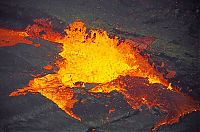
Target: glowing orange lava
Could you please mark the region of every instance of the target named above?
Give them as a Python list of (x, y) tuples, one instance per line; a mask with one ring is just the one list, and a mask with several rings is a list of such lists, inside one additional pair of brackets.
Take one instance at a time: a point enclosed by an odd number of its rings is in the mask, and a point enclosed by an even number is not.
[(160, 111), (166, 114), (157, 122), (156, 122), (152, 129), (152, 130), (156, 130), (158, 128), (163, 125), (172, 124), (178, 122), (180, 118), (181, 117), (192, 112), (200, 109), (199, 104), (199, 102), (194, 100), (190, 97), (180, 92), (176, 91), (172, 91), (168, 89), (162, 85), (157, 83), (155, 84), (150, 84), (148, 80), (140, 77), (132, 77), (128, 75), (126, 76), (121, 76), (114, 80), (110, 82), (103, 84), (101, 84), (90, 90), (90, 92), (94, 92), (94, 93), (98, 92), (107, 93), (112, 92), (110, 91), (115, 90), (122, 94), (126, 100), (129, 105), (134, 109), (138, 109), (143, 105), (147, 106), (150, 110), (153, 107), (159, 107)]
[[(155, 124), (154, 129), (155, 129), (165, 124), (171, 124), (176, 122), (184, 115), (200, 109), (199, 102), (182, 93), (176, 88), (172, 87), (170, 83), (163, 77), (163, 74), (158, 72), (154, 67), (155, 66), (148, 63), (148, 58), (140, 54), (141, 50), (145, 49), (147, 45), (151, 44), (155, 38), (153, 37), (145, 37), (129, 40), (120, 41), (116, 36), (111, 39), (105, 31), (99, 30), (91, 30), (87, 33), (84, 23), (80, 21), (72, 22), (65, 30), (65, 35), (54, 31), (51, 23), (46, 19), (35, 20), (36, 24), (28, 26), (22, 35), (18, 33), (12, 37), (18, 41), (12, 41), (12, 44), (8, 44), (8, 46), (13, 45), (19, 42), (27, 43), (24, 37), (38, 37), (50, 41), (62, 44), (62, 50), (59, 54), (62, 58), (62, 60), (58, 60), (54, 63), (59, 69), (53, 74), (49, 74), (42, 77), (37, 77), (30, 81), (26, 87), (11, 93), (10, 96), (16, 96), (25, 94), (28, 92), (35, 93), (39, 93), (57, 104), (59, 108), (60, 108), (72, 117), (81, 120), (76, 114), (72, 112), (72, 108), (77, 101), (74, 97), (73, 87), (77, 87), (81, 88), (84, 87), (84, 83), (99, 83), (99, 85), (89, 90), (89, 92), (96, 93), (100, 92), (103, 93), (109, 93), (115, 90), (122, 94), (128, 103), (133, 109), (137, 109), (143, 105), (146, 105), (149, 109), (156, 106), (160, 108), (160, 111), (167, 114), (159, 121)], [(54, 68), (49, 65), (43, 67), (48, 70)], [(76, 82), (82, 82), (83, 86), (77, 86)], [(7, 34), (2, 30), (0, 30), (1, 35)], [(169, 77), (175, 75), (171, 73)], [(7, 45), (3, 43), (0, 45)]]
[(29, 36), (28, 35), (26, 32), (17, 31), (6, 29), (0, 29), (0, 39), (1, 37), (0, 42), (0, 47), (11, 46), (13, 46), (19, 43), (33, 44), (31, 43), (33, 42), (24, 38)]

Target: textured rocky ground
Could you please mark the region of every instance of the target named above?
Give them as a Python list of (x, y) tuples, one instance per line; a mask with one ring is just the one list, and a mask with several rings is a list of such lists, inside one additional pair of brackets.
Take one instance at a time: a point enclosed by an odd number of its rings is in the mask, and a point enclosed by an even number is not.
[[(166, 68), (177, 71), (175, 78), (171, 79), (174, 85), (180, 86), (182, 90), (194, 98), (200, 101), (199, 72), (200, 74), (199, 42), (199, 8), (198, 1), (183, 1), (163, 0), (159, 1), (131, 0), (81, 0), (55, 1), (51, 0), (47, 1), (43, 0), (37, 2), (32, 0), (26, 1), (11, 1), (7, 0), (0, 2), (0, 26), (6, 28), (23, 29), (36, 18), (44, 18), (48, 17), (53, 19), (56, 26), (56, 30), (62, 31), (66, 24), (77, 19), (84, 21), (89, 28), (101, 28), (112, 34), (118, 35), (122, 37), (131, 38), (142, 36), (152, 35), (158, 38), (152, 47), (153, 51), (148, 51), (152, 56), (152, 60), (158, 65), (164, 61)], [(19, 87), (26, 86), (31, 77), (36, 69), (38, 73), (43, 71), (42, 67), (51, 61), (55, 60), (56, 56), (60, 49), (54, 45), (51, 45), (49, 41), (37, 40), (42, 44), (41, 48), (34, 47), (27, 45), (20, 44), (16, 46), (0, 48), (0, 107), (0, 131), (84, 131), (90, 131), (94, 128), (98, 131), (149, 131), (153, 124), (159, 116), (160, 113), (156, 110), (148, 110), (145, 108), (139, 111), (135, 111), (130, 108), (120, 94), (112, 91), (110, 99), (103, 95), (97, 99), (88, 94), (79, 94), (77, 98), (81, 101), (75, 105), (74, 112), (78, 115), (83, 118), (82, 122), (73, 119), (58, 108), (55, 104), (38, 94), (34, 95), (30, 94), (25, 96), (15, 97), (8, 97), (9, 93)], [(178, 124), (164, 126), (157, 131), (198, 131), (200, 126), (199, 121), (200, 112), (196, 112), (184, 117)], [(116, 106), (116, 111), (110, 114), (105, 111)], [(51, 52), (51, 56), (47, 55)]]

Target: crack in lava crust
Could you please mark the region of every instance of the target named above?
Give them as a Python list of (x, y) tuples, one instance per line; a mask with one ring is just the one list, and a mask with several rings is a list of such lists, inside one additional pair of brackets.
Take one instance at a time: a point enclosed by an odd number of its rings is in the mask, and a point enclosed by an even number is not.
[[(79, 87), (75, 84), (78, 82), (89, 83), (98, 83), (101, 84), (89, 90), (89, 92), (96, 93), (100, 92), (103, 93), (109, 93), (115, 90), (122, 94), (129, 105), (134, 109), (138, 109), (141, 105), (145, 105), (149, 108), (156, 106), (160, 108), (161, 112), (166, 113), (166, 116), (163, 117), (154, 125), (153, 130), (154, 130), (165, 124), (171, 124), (178, 122), (179, 118), (187, 114), (200, 109), (199, 102), (180, 92), (178, 88), (172, 87), (168, 81), (163, 76), (163, 74), (155, 70), (154, 66), (149, 64), (147, 57), (140, 55), (142, 45), (148, 45), (152, 43), (155, 38), (151, 36), (129, 40), (119, 41), (118, 37), (110, 38), (106, 32), (101, 30), (91, 30), (87, 33), (84, 23), (80, 21), (72, 22), (65, 30), (65, 35), (54, 31), (51, 22), (46, 19), (37, 19), (34, 24), (27, 27), (24, 33), (24, 37), (37, 37), (53, 42), (60, 43), (62, 47), (62, 52), (58, 55), (62, 56), (62, 60), (57, 60), (55, 63), (58, 69), (54, 74), (49, 74), (42, 77), (37, 77), (30, 81), (27, 87), (19, 89), (11, 93), (10, 96), (15, 96), (24, 95), (28, 92), (35, 93), (39, 93), (57, 104), (59, 108), (60, 108), (72, 117), (76, 119), (81, 120), (76, 114), (71, 111), (77, 101), (74, 97), (73, 87)], [(7, 46), (4, 42), (6, 39), (9, 47), (22, 41), (22, 42), (26, 43), (25, 38), (17, 32), (13, 31), (9, 34), (14, 34), (14, 38), (21, 37), (15, 41), (11, 41), (10, 37), (6, 36), (4, 30), (0, 30), (0, 35), (3, 36), (0, 42), (0, 47)]]

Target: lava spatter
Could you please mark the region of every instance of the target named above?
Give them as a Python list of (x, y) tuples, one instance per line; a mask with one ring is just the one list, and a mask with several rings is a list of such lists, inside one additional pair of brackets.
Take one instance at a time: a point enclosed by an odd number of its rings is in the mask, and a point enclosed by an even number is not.
[[(122, 94), (129, 105), (134, 109), (138, 109), (140, 106), (145, 105), (150, 109), (155, 106), (160, 108), (161, 112), (166, 113), (167, 116), (163, 116), (154, 126), (154, 130), (164, 124), (171, 124), (178, 122), (179, 118), (187, 114), (200, 109), (198, 101), (194, 101), (193, 99), (177, 90), (177, 88), (171, 86), (171, 84), (164, 78), (163, 74), (157, 71), (154, 67), (154, 65), (149, 65), (147, 57), (141, 55), (140, 52), (149, 46), (155, 39), (154, 37), (150, 36), (121, 41), (116, 36), (111, 38), (105, 31), (99, 30), (90, 30), (88, 33), (83, 22), (79, 21), (72, 22), (64, 31), (65, 35), (54, 31), (51, 22), (47, 19), (37, 19), (33, 25), (29, 25), (23, 33), (26, 35), (18, 35), (16, 41), (18, 37), (23, 40), (23, 43), (27, 43), (25, 37), (36, 37), (61, 44), (62, 50), (59, 54), (62, 59), (56, 61), (55, 64), (58, 70), (53, 74), (49, 74), (42, 77), (36, 77), (30, 81), (27, 87), (20, 89), (11, 93), (10, 96), (24, 95), (28, 92), (35, 93), (39, 93), (55, 103), (64, 111), (72, 117), (76, 119), (81, 120), (72, 110), (72, 109), (77, 101), (74, 96), (73, 88), (76, 87), (76, 82), (100, 84), (88, 91), (94, 93), (102, 92), (100, 93), (108, 93), (115, 90)], [(16, 38), (16, 34), (15, 36), (12, 38)]]

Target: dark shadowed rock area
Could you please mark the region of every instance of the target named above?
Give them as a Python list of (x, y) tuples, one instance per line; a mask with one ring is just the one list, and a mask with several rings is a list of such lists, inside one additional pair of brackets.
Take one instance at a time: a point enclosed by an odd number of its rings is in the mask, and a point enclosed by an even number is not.
[[(106, 0), (40, 0), (0, 0), (0, 28), (19, 29), (23, 29), (29, 24), (33, 24), (33, 19), (40, 18), (49, 18), (52, 20), (55, 30), (62, 31), (68, 23), (78, 19), (83, 20), (88, 28), (100, 28), (107, 31), (111, 35), (116, 35), (122, 38), (133, 38), (143, 36), (155, 36), (157, 39), (152, 46), (152, 50), (143, 51), (151, 55), (150, 63), (154, 62), (158, 69), (163, 61), (166, 69), (172, 70), (176, 70), (176, 76), (170, 80), (173, 85), (181, 87), (181, 90), (195, 99), (200, 101), (200, 56), (199, 52), (200, 46), (200, 31), (200, 2), (197, 0)], [(56, 59), (61, 48), (45, 40), (37, 39), (35, 43), (40, 43), (42, 47), (38, 48), (33, 46), (21, 44), (11, 47), (6, 47), (0, 48), (0, 132), (69, 132), (90, 132), (94, 131), (101, 132), (144, 132), (149, 131), (161, 114), (157, 108), (150, 110), (143, 106), (140, 110), (134, 110), (127, 104), (122, 95), (116, 92), (112, 92), (109, 96), (102, 94), (97, 98), (86, 91), (94, 86), (91, 84), (86, 85), (87, 89), (83, 92), (75, 91), (77, 93), (76, 98), (79, 100), (72, 111), (84, 120), (80, 122), (70, 117), (60, 109), (52, 102), (39, 94), (29, 94), (25, 96), (13, 97), (9, 97), (8, 94), (18, 88), (26, 86), (32, 77), (31, 74), (41, 73), (45, 75), (50, 72), (43, 69), (42, 67)], [(156, 131), (160, 132), (187, 132), (191, 131), (196, 132), (200, 131), (200, 112), (194, 112), (182, 118), (179, 123), (171, 125), (163, 126)], [(109, 114), (108, 111), (113, 108), (117, 110)]]

